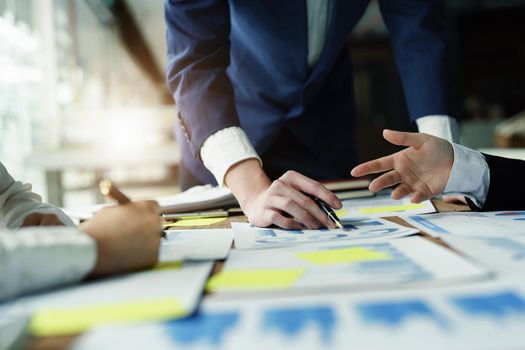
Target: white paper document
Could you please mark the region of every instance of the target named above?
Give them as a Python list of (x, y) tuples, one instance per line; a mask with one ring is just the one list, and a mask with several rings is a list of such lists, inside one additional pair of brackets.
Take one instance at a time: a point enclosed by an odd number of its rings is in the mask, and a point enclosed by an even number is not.
[(340, 294), (317, 296), (299, 296), (261, 300), (222, 302), (212, 299), (205, 300), (198, 314), (189, 318), (161, 323), (154, 323), (114, 328), (103, 328), (82, 336), (73, 346), (73, 350), (108, 349), (154, 349), (159, 350), (226, 349), (230, 350), (261, 349), (313, 350), (324, 349), (361, 349), (365, 350), (388, 349), (462, 350), (515, 349), (525, 348), (525, 286), (510, 282), (489, 282), (471, 286), (411, 291)]
[(389, 194), (369, 198), (351, 199), (343, 201), (343, 207), (335, 212), (341, 220), (363, 217), (378, 217), (399, 216), (435, 213), (436, 211), (430, 200), (427, 200), (420, 203), (412, 203), (409, 198), (404, 198), (400, 200), (395, 200), (391, 198)]
[(387, 220), (376, 218), (358, 218), (354, 220), (344, 220), (344, 229), (294, 230), (289, 230), (269, 228), (261, 228), (252, 226), (246, 223), (231, 223), (234, 233), (236, 249), (250, 249), (271, 248), (289, 246), (300, 244), (339, 241), (369, 242), (402, 237), (412, 235), (419, 232), (418, 230), (400, 225)]
[(170, 261), (188, 261), (211, 260), (217, 260), (224, 259), (228, 256), (233, 240), (233, 234), (231, 229), (210, 229), (200, 230), (197, 229), (193, 230), (166, 230), (166, 237), (161, 240), (159, 261), (163, 262)]
[(486, 278), (488, 274), (486, 270), (453, 252), (422, 237), (414, 236), (377, 243), (355, 244), (351, 242), (323, 243), (285, 248), (252, 250), (232, 250), (220, 273), (212, 277), (206, 287), (213, 292), (239, 292), (243, 293), (256, 290), (296, 290), (313, 289), (323, 291), (339, 289), (352, 291), (379, 288), (402, 287), (432, 283), (464, 282)]
[(525, 236), (514, 236), (506, 237), (502, 236), (464, 237), (453, 235), (443, 235), (440, 238), (454, 249), (479, 262), (488, 268), (501, 274), (514, 273), (519, 272), (525, 274)]
[(78, 333), (97, 325), (102, 324), (137, 322), (143, 320), (161, 320), (182, 317), (192, 313), (196, 308), (200, 300), (205, 283), (211, 271), (213, 263), (209, 262), (200, 263), (178, 263), (160, 264), (156, 269), (119, 276), (77, 285), (23, 298), (19, 302), (34, 314), (29, 329), (35, 336), (58, 336)]
[(525, 211), (511, 212), (498, 211), (500, 212), (462, 212), (442, 213), (420, 216), (419, 214), (402, 218), (422, 231), (435, 236), (439, 236), (451, 234), (463, 236), (502, 236), (525, 235)]

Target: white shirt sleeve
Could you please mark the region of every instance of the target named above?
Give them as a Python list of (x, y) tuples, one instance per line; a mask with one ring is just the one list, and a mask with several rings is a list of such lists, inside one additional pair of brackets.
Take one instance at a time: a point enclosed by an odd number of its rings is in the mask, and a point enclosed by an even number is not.
[(30, 227), (16, 230), (6, 230), (0, 231), (0, 300), (14, 297), (20, 294), (35, 291), (54, 286), (74, 283), (83, 279), (94, 267), (97, 255), (96, 244), (93, 238), (75, 228), (65, 227)]
[(68, 216), (57, 207), (49, 204), (42, 203), (41, 197), (31, 191), (31, 185), (22, 183), (14, 180), (0, 161), (0, 221), (8, 228), (15, 228), (20, 227), (25, 217), (32, 213), (55, 214), (64, 225), (69, 226), (74, 226), (74, 224)]
[(204, 165), (214, 176), (220, 186), (224, 186), (224, 179), (227, 172), (232, 166), (244, 160), (251, 159), (257, 159), (262, 165), (262, 161), (253, 147), (246, 134), (240, 127), (230, 127), (218, 131), (207, 138), (203, 144), (200, 151), (200, 155)]
[(417, 124), (419, 132), (429, 134), (446, 140), (450, 142), (459, 142), (459, 127), (457, 122), (455, 119), (445, 115), (433, 115), (431, 116), (427, 116), (416, 119)]
[(444, 190), (444, 194), (449, 195), (458, 194), (463, 195), (469, 198), (480, 208), (484, 205), (488, 193), (490, 182), (490, 170), (483, 155), (479, 152), (454, 143), (452, 143), (454, 154), (454, 161), (450, 176)]

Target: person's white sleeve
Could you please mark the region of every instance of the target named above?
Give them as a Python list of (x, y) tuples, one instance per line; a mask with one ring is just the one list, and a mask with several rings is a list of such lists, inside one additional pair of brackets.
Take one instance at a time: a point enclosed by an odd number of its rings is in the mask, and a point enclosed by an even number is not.
[(55, 214), (64, 225), (74, 227), (74, 223), (66, 214), (57, 207), (50, 204), (42, 203), (42, 198), (31, 191), (31, 185), (22, 183), (14, 180), (4, 167), (0, 162), (0, 221), (8, 228), (16, 228), (20, 227), (25, 217), (32, 213)]
[(454, 154), (454, 161), (450, 176), (444, 191), (444, 195), (451, 195), (458, 194), (463, 195), (469, 198), (480, 208), (484, 205), (488, 193), (490, 182), (490, 170), (483, 155), (479, 152), (457, 144), (452, 143)]
[(24, 293), (31, 292), (55, 286), (74, 283), (83, 279), (93, 268), (96, 262), (97, 252), (96, 243), (93, 238), (75, 228), (63, 227), (29, 227), (16, 230), (0, 230), (0, 300), (11, 298)]
[(224, 186), (224, 179), (227, 172), (232, 166), (244, 160), (251, 159), (257, 159), (262, 165), (262, 161), (253, 147), (246, 134), (240, 127), (230, 127), (218, 131), (207, 138), (203, 144), (200, 151), (200, 155), (204, 165), (214, 176), (220, 186)]
[(445, 115), (433, 115), (419, 118), (416, 121), (418, 128), (419, 132), (429, 134), (446, 140), (450, 142), (459, 143), (459, 127), (456, 119), (450, 117)]

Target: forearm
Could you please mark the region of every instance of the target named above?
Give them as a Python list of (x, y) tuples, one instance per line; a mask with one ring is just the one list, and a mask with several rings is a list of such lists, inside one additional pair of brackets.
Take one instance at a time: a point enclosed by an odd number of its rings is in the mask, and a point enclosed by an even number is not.
[(51, 228), (29, 228), (12, 231), (6, 231), (0, 232), (0, 300), (14, 297), (20, 294), (39, 290), (55, 286), (74, 283), (83, 279), (94, 267), (97, 253), (95, 241), (87, 235), (74, 228), (53, 227)]
[(263, 170), (258, 160), (254, 159), (249, 159), (240, 162), (232, 166), (226, 174), (225, 179), (225, 183), (236, 197), (244, 211), (246, 211), (259, 193), (268, 189), (271, 184), (270, 180)]

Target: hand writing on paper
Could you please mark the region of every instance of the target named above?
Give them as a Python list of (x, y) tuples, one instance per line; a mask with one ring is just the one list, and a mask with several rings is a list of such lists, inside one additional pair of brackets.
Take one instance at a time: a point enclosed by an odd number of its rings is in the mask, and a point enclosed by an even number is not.
[(122, 205), (107, 207), (96, 213), (92, 219), (81, 224), (79, 228), (95, 239), (97, 243), (97, 262), (90, 275), (95, 277), (141, 269), (151, 267), (157, 262), (160, 244), (160, 232), (162, 223), (159, 213), (159, 205), (153, 201), (139, 201)]
[(375, 173), (386, 172), (371, 182), (369, 190), (375, 192), (390, 186), (397, 185), (391, 196), (396, 200), (412, 194), (411, 202), (418, 203), (442, 193), (449, 179), (454, 159), (453, 146), (447, 141), (427, 134), (402, 132), (389, 130), (384, 130), (383, 137), (392, 144), (409, 147), (394, 154), (364, 163), (354, 168), (350, 174), (357, 177)]
[(300, 229), (304, 226), (310, 229), (317, 229), (322, 226), (337, 228), (334, 224), (312, 199), (305, 194), (312, 195), (323, 200), (335, 209), (341, 208), (342, 204), (338, 198), (321, 184), (294, 171), (289, 171), (272, 183), (265, 174), (257, 160), (248, 160), (233, 166), (226, 175), (226, 183), (236, 196), (250, 223), (260, 227), (267, 227), (273, 225), (288, 229)]

